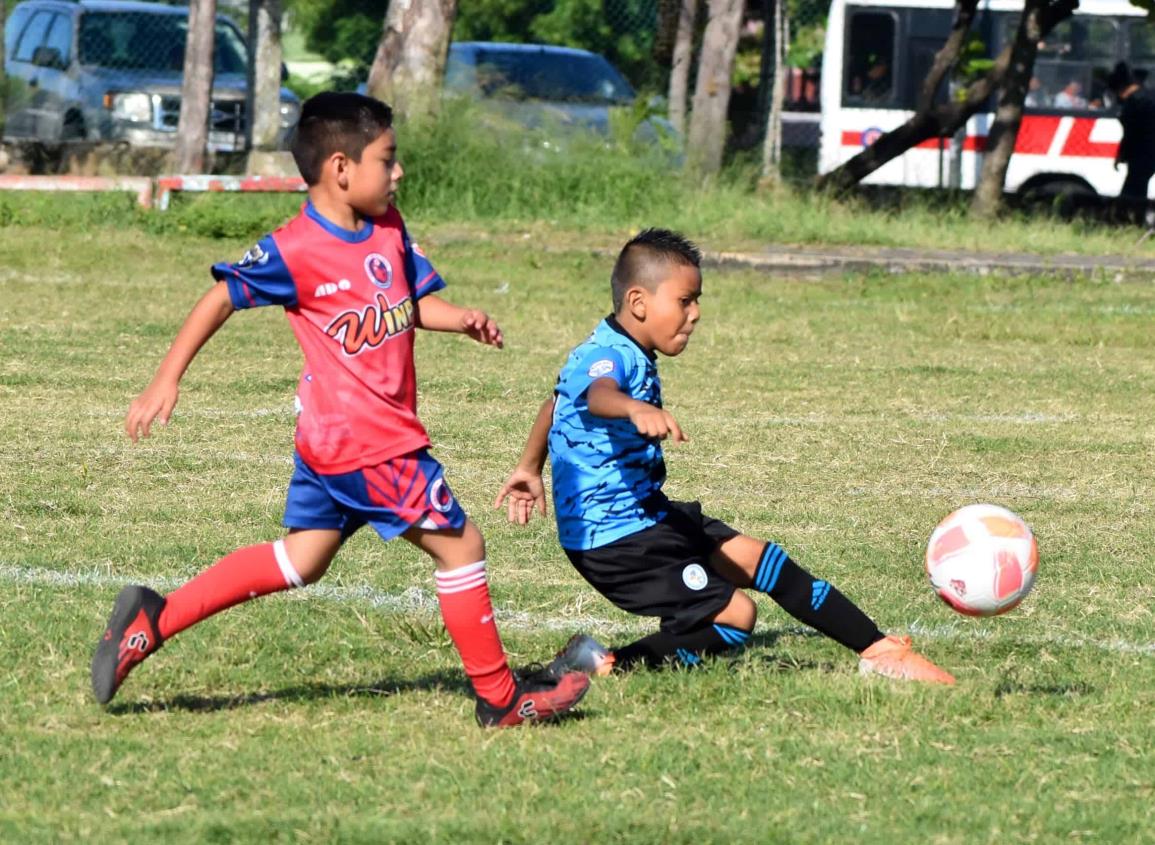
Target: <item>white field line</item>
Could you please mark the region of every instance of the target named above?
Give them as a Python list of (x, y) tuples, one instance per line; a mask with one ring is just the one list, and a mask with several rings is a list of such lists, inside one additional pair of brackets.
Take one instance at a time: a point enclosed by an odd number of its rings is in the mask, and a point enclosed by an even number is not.
[[(428, 615), (436, 614), (438, 606), (435, 593), (418, 587), (410, 587), (398, 593), (383, 592), (370, 587), (332, 587), (321, 584), (282, 594), (296, 600), (318, 599), (331, 602), (354, 604), (396, 614), (420, 613)], [(638, 634), (652, 629), (653, 623), (613, 621), (585, 613), (564, 612), (553, 618), (505, 608), (496, 608), (495, 612), (503, 627), (525, 630), (586, 631), (597, 635)], [(0, 581), (57, 588), (90, 587), (121, 587), (133, 580), (93, 570), (78, 572), (48, 570), (0, 564)], [(1137, 642), (1119, 638), (1106, 640), (1087, 637), (1076, 633), (1050, 635), (1030, 635), (1013, 637), (1024, 643), (1066, 649), (1091, 649), (1120, 654), (1135, 654), (1155, 657), (1155, 642)], [(961, 620), (932, 625), (916, 621), (905, 632), (921, 640), (995, 640), (1001, 635), (991, 629), (978, 627), (973, 620)], [(185, 582), (172, 578), (150, 579), (150, 586), (163, 592), (172, 591)], [(789, 627), (784, 630), (792, 634), (814, 634), (809, 628)]]
[[(789, 416), (746, 414), (743, 418), (751, 423), (775, 426), (829, 426), (874, 425), (899, 422), (948, 422), (1020, 425), (1058, 425), (1084, 422), (1083, 416), (1075, 413), (1047, 413), (1035, 412), (1011, 413), (946, 413), (915, 411), (895, 411), (884, 414), (854, 414), (842, 415), (816, 414)], [(295, 417), (296, 413), (290, 401), (283, 406), (272, 408), (230, 409), (215, 407), (181, 407), (174, 415), (193, 418), (226, 419), (232, 418)], [(84, 413), (90, 417), (107, 418), (122, 418), (127, 411), (127, 405), (123, 408), (89, 408)], [(694, 418), (699, 421), (733, 421), (731, 416), (712, 414), (697, 414)]]

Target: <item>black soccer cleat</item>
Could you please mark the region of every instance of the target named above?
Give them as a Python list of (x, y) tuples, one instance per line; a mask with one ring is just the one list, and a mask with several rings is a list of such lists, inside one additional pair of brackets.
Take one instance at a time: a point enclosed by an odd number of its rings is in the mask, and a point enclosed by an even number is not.
[(106, 629), (94, 653), (91, 666), (91, 677), (93, 692), (99, 703), (104, 704), (111, 700), (131, 670), (163, 645), (158, 629), (158, 618), (166, 602), (162, 596), (147, 587), (131, 585), (122, 589), (117, 598)]
[(528, 721), (540, 721), (555, 718), (571, 710), (582, 698), (588, 690), (590, 681), (587, 675), (579, 672), (571, 672), (556, 680), (544, 677), (541, 673), (523, 677), (515, 673), (516, 687), (512, 701), (505, 708), (499, 708), (478, 697), (475, 711), (478, 724), (483, 727), (512, 727)]
[(608, 676), (614, 668), (615, 657), (612, 651), (587, 634), (575, 634), (544, 669), (548, 676), (557, 680), (569, 672), (576, 671), (591, 676)]

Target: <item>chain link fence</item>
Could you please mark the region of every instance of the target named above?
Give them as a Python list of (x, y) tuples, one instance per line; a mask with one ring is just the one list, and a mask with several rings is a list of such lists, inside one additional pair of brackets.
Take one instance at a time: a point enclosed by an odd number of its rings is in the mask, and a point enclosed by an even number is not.
[[(168, 152), (176, 145), (188, 27), (187, 7), (144, 3), (118, 8), (62, 4), (45, 0), (26, 0), (8, 6), (4, 31), (5, 76), (4, 141), (17, 148), (36, 146), (53, 150), (104, 145), (140, 151)], [(210, 153), (242, 153), (248, 148), (248, 55), (242, 31), (232, 20), (246, 21), (246, 10), (220, 6), (231, 15), (218, 15), (214, 28), (213, 88), (206, 147)], [(297, 99), (287, 92), (281, 99), (282, 133), (286, 133), (296, 121)]]
[[(116, 10), (35, 0), (8, 1), (4, 43), (8, 81), (4, 138), (9, 144), (39, 143), (48, 147), (71, 144), (109, 144), (136, 149), (168, 150), (175, 146), (188, 21), (186, 8), (146, 3)], [(595, 44), (574, 44), (603, 52), (641, 91), (665, 94), (681, 0), (558, 0), (539, 28), (538, 39), (558, 43), (595, 39)], [(783, 160), (798, 159), (804, 176), (814, 173), (807, 159), (818, 145), (818, 78), (828, 0), (783, 0), (789, 38), (782, 46), (786, 67), (781, 120)], [(748, 0), (735, 66), (729, 112), (731, 153), (755, 155), (764, 142), (775, 70), (774, 17), (776, 0)], [(246, 46), (239, 23), (247, 22), (247, 2), (222, 3), (215, 29), (214, 70), (215, 78), (208, 147), (216, 153), (240, 152), (246, 148)], [(707, 19), (707, 0), (698, 0), (696, 26), (698, 43)], [(285, 130), (296, 118), (294, 102), (281, 103)]]

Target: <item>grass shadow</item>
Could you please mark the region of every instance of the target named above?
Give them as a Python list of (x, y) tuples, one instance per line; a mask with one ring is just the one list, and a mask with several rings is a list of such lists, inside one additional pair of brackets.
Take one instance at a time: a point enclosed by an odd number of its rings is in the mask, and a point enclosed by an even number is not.
[(1004, 680), (997, 685), (994, 691), (994, 697), (998, 699), (1011, 695), (1053, 696), (1072, 697), (1090, 694), (1096, 691), (1094, 687), (1084, 682), (1076, 682), (1045, 684), (1025, 684), (1009, 680)]
[(336, 697), (378, 696), (385, 697), (412, 691), (439, 691), (472, 696), (472, 687), (459, 672), (439, 671), (412, 678), (399, 678), (391, 676), (366, 684), (304, 684), (271, 691), (218, 696), (178, 695), (169, 698), (112, 704), (105, 709), (112, 715), (136, 714), (174, 710), (190, 712), (214, 712), (237, 709), (272, 701), (307, 702)]

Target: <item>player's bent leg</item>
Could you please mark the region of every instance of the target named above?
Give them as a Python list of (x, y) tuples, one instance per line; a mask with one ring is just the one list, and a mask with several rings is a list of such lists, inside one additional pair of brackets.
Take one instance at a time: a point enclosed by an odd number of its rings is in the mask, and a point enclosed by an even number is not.
[(875, 623), (847, 598), (825, 581), (815, 578), (795, 563), (780, 546), (740, 535), (721, 544), (711, 561), (715, 568), (739, 585), (748, 579), (751, 586), (769, 595), (794, 617), (860, 654), (859, 670), (863, 674), (877, 674), (897, 679), (953, 684), (955, 678), (912, 649), (910, 639), (883, 635)]
[(814, 577), (791, 559), (784, 549), (774, 543), (761, 543), (742, 534), (720, 544), (711, 561), (718, 571), (731, 574), (736, 578), (749, 578), (749, 586), (768, 595), (795, 618), (858, 653), (884, 638), (874, 622), (857, 606), (826, 581)]
[(676, 632), (664, 629), (613, 651), (616, 669), (626, 670), (640, 666), (655, 668), (670, 665), (697, 666), (705, 656), (724, 654), (744, 647), (748, 641), (756, 620), (756, 606), (750, 598), (740, 591), (734, 591), (727, 605), (709, 620), (689, 630)]

